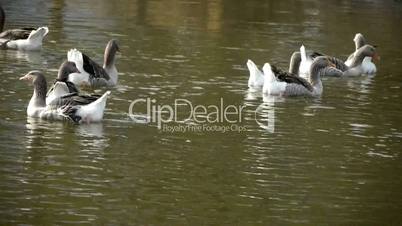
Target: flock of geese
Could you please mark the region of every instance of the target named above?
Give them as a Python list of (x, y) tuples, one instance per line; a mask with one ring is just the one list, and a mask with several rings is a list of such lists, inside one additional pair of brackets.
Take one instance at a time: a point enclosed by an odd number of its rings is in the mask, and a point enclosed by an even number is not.
[(252, 60), (247, 60), (247, 66), (250, 73), (248, 83), (250, 90), (254, 92), (262, 90), (263, 94), (269, 95), (290, 96), (309, 96), (313, 97), (320, 96), (323, 91), (323, 87), (321, 79), (322, 76), (330, 76), (334, 77), (351, 76), (366, 75), (375, 74), (377, 70), (375, 65), (371, 60), (378, 60), (379, 57), (374, 46), (367, 44), (363, 34), (357, 33), (353, 40), (355, 44), (355, 50), (348, 58), (345, 62), (337, 58), (313, 51), (307, 51), (303, 45), (300, 47), (300, 51), (294, 52), (291, 57), (288, 72), (268, 63), (265, 63), (261, 72)]
[[(19, 79), (33, 84), (34, 91), (27, 108), (27, 116), (45, 119), (71, 120), (77, 123), (88, 123), (102, 120), (107, 99), (111, 92), (107, 91), (102, 95), (83, 95), (78, 89), (83, 86), (94, 88), (103, 87), (114, 87), (118, 81), (118, 74), (115, 64), (115, 54), (120, 51), (116, 40), (110, 40), (105, 49), (103, 66), (99, 65), (85, 54), (76, 49), (68, 50), (67, 59), (59, 68), (57, 77), (49, 89), (47, 87), (47, 82), (43, 73), (39, 71), (31, 71)], [(345, 62), (334, 57), (312, 51), (307, 51), (303, 45), (298, 52), (293, 53), (290, 60), (289, 70), (285, 71), (269, 63), (265, 63), (261, 72), (253, 61), (248, 60), (247, 65), (250, 75), (248, 82), (249, 88), (254, 91), (261, 91), (268, 95), (293, 96), (320, 96), (323, 91), (321, 76), (354, 76), (364, 74), (376, 74), (376, 65), (371, 61), (378, 58), (374, 46), (367, 44), (363, 35), (358, 33), (354, 39), (356, 49)], [(46, 27), (32, 28), (24, 28), (4, 30), (5, 12), (0, 5), (0, 48), (28, 51), (41, 49), (43, 40), (50, 30)]]
[[(83, 86), (92, 88), (105, 87), (112, 87), (116, 85), (118, 80), (118, 72), (115, 65), (115, 58), (116, 52), (120, 51), (116, 40), (110, 40), (105, 49), (103, 66), (101, 66), (83, 53), (76, 49), (69, 50), (67, 54), (67, 60), (63, 62), (58, 71), (57, 77), (49, 89), (45, 76), (41, 71), (31, 71), (19, 79), (33, 84), (33, 94), (29, 102), (27, 109), (27, 115), (30, 117), (61, 120), (67, 119), (77, 123), (87, 123), (101, 121), (103, 117), (107, 99), (111, 92), (107, 91), (102, 95), (84, 95), (79, 92), (79, 87)], [(0, 48), (24, 51), (33, 51), (41, 49), (43, 40), (50, 30), (47, 27), (31, 28), (23, 28), (4, 30), (5, 12), (0, 5)]]

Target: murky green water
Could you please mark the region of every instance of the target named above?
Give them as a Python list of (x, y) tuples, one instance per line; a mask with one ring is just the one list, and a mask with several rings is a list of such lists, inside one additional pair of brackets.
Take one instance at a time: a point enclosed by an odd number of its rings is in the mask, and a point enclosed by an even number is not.
[[(227, 1), (223, 0), (187, 1), (106, 0), (78, 1), (13, 0), (1, 2), (7, 14), (6, 27), (48, 25), (51, 31), (40, 53), (0, 52), (1, 81), (0, 86), (0, 225), (31, 224), (39, 225), (85, 223), (89, 224), (188, 225), (383, 225), (401, 224), (402, 186), (401, 142), (402, 138), (401, 69), (402, 5), (400, 1)], [(120, 74), (119, 86), (113, 89), (103, 123), (88, 125), (74, 125), (70, 123), (27, 120), (25, 110), (33, 90), (25, 84), (17, 78), (33, 69), (45, 70), (48, 80), (52, 80), (68, 49), (75, 46), (101, 62), (105, 43), (112, 38), (118, 39), (122, 50), (117, 63)], [(354, 50), (353, 37), (356, 32), (364, 33), (370, 43), (377, 45), (382, 61), (377, 64), (378, 75), (370, 77), (346, 78), (324, 78), (324, 95), (318, 99), (297, 98), (268, 100), (262, 105), (263, 97), (247, 92), (248, 72), (244, 63), (250, 58), (260, 65), (270, 61), (286, 69), (290, 55), (303, 42), (307, 47), (344, 58)], [(131, 120), (127, 112), (131, 101), (140, 98), (153, 98), (160, 104), (173, 104), (176, 98), (185, 98), (195, 104), (217, 105), (222, 97), (226, 104), (246, 106), (243, 119), (238, 125), (246, 127), (247, 131), (226, 133), (202, 131), (168, 133), (158, 129), (156, 124)], [(253, 111), (260, 105), (269, 118), (275, 118), (275, 133), (267, 132), (255, 122)], [(197, 125), (194, 121), (168, 125)], [(145, 114), (143, 107), (134, 112), (139, 115)], [(180, 115), (188, 113), (182, 109)]]

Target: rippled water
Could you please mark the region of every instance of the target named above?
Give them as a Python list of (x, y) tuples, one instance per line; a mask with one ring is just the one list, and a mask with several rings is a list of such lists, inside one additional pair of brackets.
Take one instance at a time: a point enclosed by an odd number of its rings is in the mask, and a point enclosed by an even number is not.
[[(402, 5), (400, 1), (295, 1), (226, 1), (222, 0), (190, 1), (103, 0), (75, 1), (16, 0), (1, 2), (7, 14), (6, 27), (47, 25), (51, 30), (41, 52), (31, 53), (0, 51), (0, 65), (2, 80), (0, 87), (0, 223), (5, 225), (22, 224), (38, 225), (84, 223), (93, 224), (188, 225), (341, 225), (388, 225), (401, 223), (402, 187), (401, 142), (402, 138), (401, 69)], [(50, 122), (26, 118), (26, 106), (33, 91), (17, 78), (31, 70), (44, 70), (49, 81), (54, 79), (58, 67), (65, 58), (67, 49), (78, 48), (101, 62), (105, 43), (112, 38), (118, 38), (122, 51), (117, 60), (120, 79), (109, 100), (104, 122), (90, 125), (76, 125), (66, 122)], [(370, 43), (377, 45), (382, 59), (377, 65), (377, 76), (352, 78), (324, 78), (324, 95), (320, 98), (271, 98), (247, 91), (248, 72), (244, 63), (250, 58), (260, 65), (268, 61), (286, 69), (291, 53), (303, 43), (309, 48), (344, 58), (354, 50), (353, 37), (356, 32), (364, 33)], [(218, 105), (221, 97), (226, 104), (245, 106), (244, 119), (240, 124), (248, 131), (226, 133), (202, 131), (169, 133), (159, 130), (156, 123), (131, 120), (128, 114), (130, 102), (138, 98), (153, 98), (160, 104), (172, 104), (176, 98), (186, 98), (195, 104)], [(263, 123), (274, 118), (275, 124), (267, 130), (256, 124), (254, 110), (259, 107)], [(134, 113), (142, 116), (145, 108)]]

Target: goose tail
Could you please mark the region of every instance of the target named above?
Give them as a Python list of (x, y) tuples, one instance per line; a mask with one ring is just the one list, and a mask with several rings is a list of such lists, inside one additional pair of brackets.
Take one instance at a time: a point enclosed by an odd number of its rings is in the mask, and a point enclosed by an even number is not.
[(106, 91), (100, 98), (90, 104), (81, 106), (76, 113), (83, 121), (84, 122), (95, 122), (100, 121), (103, 119), (104, 111), (105, 109), (108, 96), (111, 94), (111, 91)]
[(262, 72), (261, 72), (253, 61), (249, 59), (247, 62), (247, 66), (250, 74), (248, 84), (249, 87), (258, 86), (262, 86), (263, 80), (264, 77)]
[(82, 53), (79, 50), (75, 49), (70, 49), (67, 54), (67, 57), (68, 61), (73, 62), (75, 63), (78, 70), (82, 72), (83, 70), (83, 57)]
[(306, 62), (307, 61), (307, 57), (306, 52), (304, 45), (301, 45), (300, 49), (301, 59), (302, 62)]

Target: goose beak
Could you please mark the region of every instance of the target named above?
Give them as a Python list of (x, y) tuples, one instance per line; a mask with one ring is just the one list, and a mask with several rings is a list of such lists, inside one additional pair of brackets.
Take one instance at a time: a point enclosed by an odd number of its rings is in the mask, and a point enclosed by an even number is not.
[(327, 59), (327, 60), (329, 67), (337, 68), (336, 67), (336, 65)]
[(375, 60), (380, 61), (380, 56), (376, 53), (374, 53), (372, 57), (374, 61)]
[(31, 79), (31, 75), (30, 77), (27, 73), (27, 75), (25, 75), (19, 78), (19, 80), (23, 81), (27, 81)]

